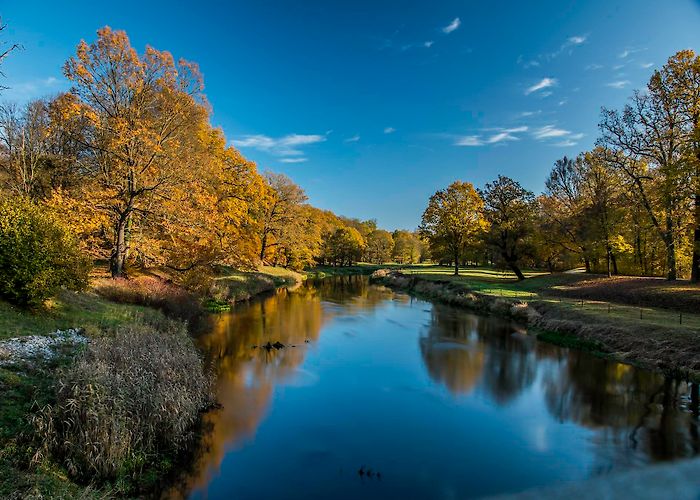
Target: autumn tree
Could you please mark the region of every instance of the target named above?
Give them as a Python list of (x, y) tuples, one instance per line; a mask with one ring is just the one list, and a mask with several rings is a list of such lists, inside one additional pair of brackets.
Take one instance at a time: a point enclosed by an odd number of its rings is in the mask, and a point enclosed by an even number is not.
[(391, 258), (394, 247), (394, 240), (391, 233), (385, 230), (375, 229), (368, 234), (366, 238), (365, 259), (368, 262), (381, 264), (390, 260)]
[(608, 168), (606, 161), (606, 154), (604, 150), (598, 148), (590, 152), (584, 154), (579, 166), (581, 178), (581, 205), (583, 219), (589, 228), (588, 238), (592, 245), (600, 247), (605, 255), (607, 275), (618, 274), (617, 255), (621, 253), (628, 253), (631, 248), (619, 230), (624, 216), (621, 204), (623, 200), (623, 186), (618, 171)]
[(496, 249), (505, 264), (515, 273), (519, 280), (526, 279), (520, 268), (520, 263), (527, 249), (527, 239), (533, 231), (533, 226), (535, 210), (535, 201), (533, 193), (525, 189), (516, 181), (507, 177), (499, 175), (497, 179), (491, 183), (487, 183), (481, 195), (483, 199), (485, 216), (489, 224), (489, 230), (487, 234), (487, 242)]
[(148, 47), (143, 55), (139, 55), (131, 46), (126, 33), (105, 27), (99, 30), (97, 40), (91, 44), (81, 41), (75, 54), (64, 66), (64, 74), (72, 83), (71, 94), (62, 100), (62, 119), (83, 121), (88, 129), (79, 139), (85, 150), (84, 165), (98, 186), (95, 205), (109, 214), (111, 220), (112, 244), (110, 267), (112, 276), (123, 276), (129, 249), (129, 241), (136, 224), (142, 224), (161, 207), (160, 201), (168, 199), (174, 190), (185, 187), (189, 178), (194, 175), (194, 166), (189, 163), (191, 145), (197, 138), (200, 127), (207, 119), (202, 80), (196, 65), (182, 60), (175, 62), (171, 54)]
[(459, 267), (461, 259), (467, 245), (488, 227), (483, 214), (484, 203), (476, 190), (471, 183), (456, 181), (445, 189), (439, 190), (431, 197), (423, 214), (420, 231), (430, 242), (431, 246), (444, 247), (453, 259), (455, 276), (459, 274)]
[(413, 232), (405, 230), (395, 230), (392, 235), (394, 243), (394, 246), (392, 250), (392, 256), (395, 261), (399, 263), (406, 263), (410, 264), (419, 262), (421, 257), (423, 244), (422, 243), (419, 236)]
[(676, 280), (678, 273), (677, 246), (682, 230), (682, 220), (686, 215), (690, 184), (687, 169), (683, 168), (683, 156), (687, 133), (680, 101), (664, 76), (657, 70), (650, 80), (645, 93), (636, 91), (622, 112), (603, 108), (600, 126), (602, 135), (597, 144), (607, 153), (606, 161), (611, 167), (619, 170), (626, 178), (629, 186), (646, 211), (650, 221), (665, 245), (667, 274), (668, 280)]
[(264, 262), (270, 250), (280, 246), (285, 242), (288, 244), (292, 242), (295, 234), (299, 235), (300, 225), (304, 219), (300, 208), (307, 198), (303, 190), (288, 177), (282, 174), (268, 173), (264, 176), (268, 186), (266, 199), (264, 199), (260, 217), (260, 248), (259, 259)]
[(691, 282), (700, 282), (700, 56), (695, 54), (692, 50), (684, 50), (678, 52), (670, 58), (664, 67), (653, 76), (654, 86), (664, 86), (679, 104), (678, 110), (681, 116), (685, 139), (683, 151), (684, 160), (683, 164), (688, 176), (690, 177), (693, 202), (693, 214), (691, 272)]
[(583, 192), (582, 158), (570, 158), (565, 156), (556, 161), (545, 182), (546, 192), (539, 200), (542, 216), (547, 227), (546, 234), (549, 238), (549, 242), (568, 252), (578, 254), (584, 262), (587, 273), (591, 271), (589, 242), (587, 236), (587, 225), (582, 213), (583, 199)]
[(323, 247), (323, 260), (335, 266), (349, 266), (358, 261), (360, 258), (364, 249), (364, 240), (358, 230), (353, 227), (341, 227), (325, 235)]

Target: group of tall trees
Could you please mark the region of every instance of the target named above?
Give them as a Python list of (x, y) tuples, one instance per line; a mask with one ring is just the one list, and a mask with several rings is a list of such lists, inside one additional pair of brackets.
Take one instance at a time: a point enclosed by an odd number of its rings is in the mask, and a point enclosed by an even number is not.
[(7, 102), (0, 107), (0, 195), (5, 198), (22, 197), (55, 214), (79, 240), (87, 256), (108, 261), (112, 277), (124, 276), (129, 266), (163, 266), (185, 273), (200, 273), (202, 268), (218, 262), (244, 267), (267, 263), (300, 269), (316, 262), (344, 265), (365, 258), (377, 262), (389, 261), (394, 255), (394, 237), (374, 224), (347, 219), (309, 205), (304, 191), (285, 175), (258, 172), (255, 164), (230, 145), (221, 130), (210, 125), (211, 108), (205, 97), (203, 79), (196, 64), (182, 60), (176, 61), (170, 53), (149, 47), (141, 54), (132, 47), (125, 32), (101, 28), (94, 43), (81, 42), (63, 70), (71, 85), (69, 92), (21, 105)]
[(564, 157), (556, 162), (545, 183), (545, 192), (537, 197), (514, 180), (501, 176), (479, 192), (471, 184), (456, 182), (432, 196), (423, 216), (421, 231), (428, 238), (434, 258), (454, 263), (456, 273), (460, 263), (486, 261), (509, 267), (522, 280), (522, 265), (554, 269), (585, 265), (587, 271), (665, 276), (670, 280), (687, 276), (694, 282), (700, 281), (700, 57), (688, 49), (674, 54), (660, 70), (655, 71), (644, 91), (635, 91), (627, 105), (620, 111), (603, 108), (600, 125), (601, 135), (594, 148), (573, 158)]

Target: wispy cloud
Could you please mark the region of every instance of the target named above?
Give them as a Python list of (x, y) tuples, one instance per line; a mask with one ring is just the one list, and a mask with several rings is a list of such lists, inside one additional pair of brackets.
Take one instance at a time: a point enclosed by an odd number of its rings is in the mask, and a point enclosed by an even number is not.
[(623, 51), (618, 54), (618, 57), (622, 59), (628, 58), (631, 55), (637, 53), (642, 52), (646, 50), (646, 48), (625, 48)]
[(384, 134), (390, 134), (395, 132), (397, 130), (393, 127), (387, 127), (383, 129)]
[(568, 130), (556, 127), (555, 125), (547, 125), (533, 130), (532, 135), (537, 141), (550, 141), (554, 139), (559, 141), (552, 144), (556, 146), (567, 147), (576, 145), (581, 138), (585, 135), (581, 133), (573, 133)]
[(594, 63), (593, 63), (586, 66), (585, 69), (589, 71), (602, 69), (604, 66), (600, 64)]
[(523, 118), (537, 115), (542, 113), (542, 111), (541, 110), (537, 110), (535, 111), (524, 111), (520, 113), (519, 113), (518, 117), (519, 117)]
[(451, 23), (450, 23), (446, 26), (442, 28), (442, 32), (446, 34), (447, 34), (451, 33), (459, 28), (461, 24), (461, 21), (459, 17), (455, 17), (457, 18), (453, 19)]
[(423, 44), (424, 47), (429, 48), (434, 44), (434, 41), (430, 40), (429, 41), (425, 41)]
[(525, 91), (525, 96), (535, 92), (548, 88), (555, 86), (557, 83), (557, 79), (553, 78), (546, 77), (541, 80), (535, 84), (529, 87)]
[(477, 134), (463, 136), (459, 137), (455, 140), (454, 145), (459, 146), (475, 147), (519, 140), (519, 138), (516, 134), (522, 133), (528, 130), (528, 126), (518, 126), (520, 127), (506, 128), (487, 129), (483, 132), (492, 132), (489, 134)]
[(556, 58), (565, 53), (571, 54), (574, 48), (583, 44), (587, 41), (588, 35), (576, 35), (568, 38), (555, 51), (538, 55), (536, 58), (528, 59), (521, 55), (517, 58), (517, 63), (526, 69), (533, 67), (537, 67), (541, 66), (542, 62), (546, 62)]
[(655, 64), (650, 62), (648, 63), (641, 63), (640, 66), (641, 68), (646, 69), (650, 68)]
[(68, 82), (62, 79), (61, 80), (52, 76), (41, 78), (20, 82), (7, 81), (2, 83), (7, 89), (3, 90), (2, 95), (3, 100), (21, 102), (25, 102), (44, 97), (49, 94), (55, 93), (68, 86)]
[(618, 80), (616, 81), (610, 82), (606, 84), (606, 86), (617, 89), (623, 89), (632, 82), (628, 81), (630, 80)]
[(291, 164), (306, 162), (308, 158), (304, 157), (298, 157), (294, 158), (282, 158), (279, 162)]
[(349, 143), (357, 142), (359, 141), (361, 137), (359, 135), (355, 135), (345, 139), (344, 142)]
[(269, 153), (278, 156), (302, 156), (303, 152), (300, 147), (322, 142), (326, 140), (326, 135), (312, 134), (308, 135), (302, 134), (289, 134), (281, 137), (275, 138), (260, 134), (254, 135), (244, 135), (239, 139), (235, 139), (231, 142), (235, 147), (242, 148), (250, 148)]

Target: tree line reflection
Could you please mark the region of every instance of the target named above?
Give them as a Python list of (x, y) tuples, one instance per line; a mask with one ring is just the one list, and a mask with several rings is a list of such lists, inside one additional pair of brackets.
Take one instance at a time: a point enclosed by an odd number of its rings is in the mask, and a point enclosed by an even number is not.
[[(476, 316), (448, 306), (432, 305), (429, 322), (419, 336), (419, 351), (430, 378), (457, 397), (479, 390), (498, 405), (507, 405), (539, 384), (548, 411), (558, 421), (575, 423), (595, 431), (596, 448), (613, 455), (599, 457), (600, 465), (638, 460), (653, 461), (693, 455), (698, 452), (698, 391), (696, 386), (576, 351), (564, 349), (538, 341), (509, 322)], [(188, 491), (203, 487), (218, 470), (226, 453), (252, 439), (267, 410), (276, 384), (296, 375), (308, 349), (318, 340), (322, 327), (335, 317), (367, 313), (389, 300), (410, 301), (407, 295), (395, 295), (388, 289), (368, 285), (366, 278), (350, 276), (309, 282), (292, 291), (282, 290), (264, 299), (239, 306), (232, 312), (215, 317), (208, 331), (197, 340), (218, 374), (218, 396), (223, 406), (205, 416), (209, 431), (203, 438), (202, 453), (182, 489)], [(289, 347), (269, 350), (257, 348), (268, 342), (280, 342)]]
[(535, 384), (540, 384), (544, 392), (547, 409), (554, 418), (562, 422), (569, 421), (599, 431), (594, 438), (606, 449), (615, 455), (607, 458), (620, 462), (645, 460), (654, 461), (691, 456), (698, 453), (700, 442), (698, 435), (698, 386), (578, 351), (560, 348), (517, 332), (517, 327), (501, 320), (480, 317), (442, 305), (433, 305), (430, 324), (419, 339), (420, 349), (429, 374), (436, 381), (442, 384), (454, 395), (462, 395), (478, 388), (488, 394), (496, 404), (507, 404)]

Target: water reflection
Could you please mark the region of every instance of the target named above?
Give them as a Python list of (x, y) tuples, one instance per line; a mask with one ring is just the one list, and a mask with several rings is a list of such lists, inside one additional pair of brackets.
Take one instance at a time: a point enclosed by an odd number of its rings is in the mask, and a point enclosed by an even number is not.
[[(452, 495), (462, 497), (503, 492), (560, 480), (577, 478), (643, 462), (690, 456), (698, 452), (698, 389), (656, 374), (539, 342), (510, 322), (473, 315), (451, 307), (430, 304), (368, 284), (365, 277), (340, 277), (307, 283), (292, 291), (282, 290), (266, 298), (237, 307), (232, 313), (217, 316), (198, 343), (218, 370), (218, 395), (223, 407), (206, 415), (212, 431), (205, 436), (204, 451), (182, 489), (197, 496), (257, 498), (255, 484), (264, 483), (266, 497), (327, 498), (380, 498), (402, 494), (418, 498)], [(381, 486), (357, 477), (356, 470), (369, 462), (383, 470)], [(276, 340), (288, 347), (274, 351), (256, 347)], [(268, 484), (268, 463), (274, 463), (275, 484)]]
[(606, 461), (629, 462), (664, 460), (697, 454), (700, 443), (698, 436), (698, 388), (687, 383), (627, 365), (595, 357), (579, 351), (564, 349), (537, 341), (533, 337), (517, 333), (517, 326), (498, 319), (485, 319), (450, 307), (435, 305), (432, 309), (430, 325), (419, 339), (420, 350), (431, 377), (455, 395), (467, 393), (477, 388), (482, 389), (499, 405), (507, 403), (537, 383), (544, 390), (546, 406), (551, 415), (561, 422), (571, 421), (588, 428), (600, 430), (595, 439), (600, 450), (611, 455), (606, 456)]

